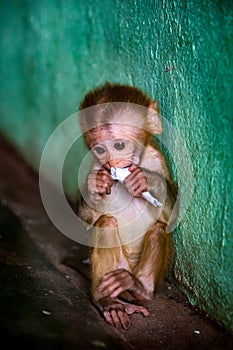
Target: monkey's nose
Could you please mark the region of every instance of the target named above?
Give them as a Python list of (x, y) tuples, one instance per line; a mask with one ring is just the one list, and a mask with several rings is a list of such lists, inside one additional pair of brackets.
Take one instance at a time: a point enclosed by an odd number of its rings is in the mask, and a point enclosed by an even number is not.
[(119, 161), (112, 159), (108, 161), (109, 166), (112, 167), (117, 167), (117, 164)]
[(132, 165), (132, 161), (131, 160), (121, 159), (112, 159), (108, 161), (108, 163), (110, 167), (111, 169), (111, 167), (118, 168), (122, 168)]

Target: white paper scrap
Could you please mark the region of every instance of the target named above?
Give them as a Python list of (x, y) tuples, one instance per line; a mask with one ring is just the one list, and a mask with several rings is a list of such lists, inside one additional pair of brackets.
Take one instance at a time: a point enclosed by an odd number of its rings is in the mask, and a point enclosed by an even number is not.
[[(113, 180), (117, 180), (121, 183), (123, 183), (126, 177), (132, 173), (127, 169), (129, 169), (128, 167), (124, 168), (117, 168), (111, 167), (111, 176)], [(162, 203), (160, 202), (147, 191), (142, 193), (143, 198), (156, 207), (162, 207)]]

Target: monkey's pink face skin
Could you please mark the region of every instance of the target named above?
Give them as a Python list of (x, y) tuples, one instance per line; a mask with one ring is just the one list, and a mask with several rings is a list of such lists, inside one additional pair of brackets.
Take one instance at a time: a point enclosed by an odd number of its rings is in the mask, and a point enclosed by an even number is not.
[(134, 157), (135, 151), (135, 143), (131, 141), (127, 140), (117, 139), (112, 140), (106, 140), (96, 144), (92, 147), (92, 151), (95, 155), (101, 164), (108, 170), (112, 167), (123, 168), (131, 165), (135, 161)]
[(94, 129), (89, 132), (89, 138), (88, 143), (93, 153), (102, 165), (108, 170), (112, 167), (118, 168), (122, 168), (127, 167), (133, 164), (138, 164), (140, 156), (142, 145), (137, 138), (139, 130), (144, 137), (144, 132), (139, 129), (134, 126), (128, 125), (122, 125), (112, 123), (114, 124), (100, 126)]

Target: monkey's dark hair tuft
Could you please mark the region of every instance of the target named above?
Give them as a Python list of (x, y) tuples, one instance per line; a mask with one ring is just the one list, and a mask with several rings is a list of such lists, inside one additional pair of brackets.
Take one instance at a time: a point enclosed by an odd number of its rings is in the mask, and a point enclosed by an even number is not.
[(94, 89), (87, 93), (80, 105), (79, 110), (81, 110), (92, 106), (101, 104), (105, 103), (118, 102), (127, 102), (137, 104), (143, 106), (148, 107), (151, 101), (152, 100), (139, 89), (131, 86), (118, 84), (116, 83), (112, 84), (107, 81), (105, 84)]

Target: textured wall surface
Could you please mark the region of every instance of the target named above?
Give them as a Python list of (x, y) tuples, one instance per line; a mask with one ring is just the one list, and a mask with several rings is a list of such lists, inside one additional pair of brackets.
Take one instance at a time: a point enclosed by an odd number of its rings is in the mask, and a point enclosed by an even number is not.
[[(108, 80), (135, 85), (143, 89), (151, 96), (159, 100), (162, 113), (173, 125), (186, 143), (193, 166), (194, 188), (192, 199), (186, 216), (173, 235), (176, 251), (174, 275), (178, 285), (186, 294), (193, 304), (233, 332), (233, 241), (232, 218), (233, 196), (232, 189), (233, 173), (232, 169), (233, 83), (233, 5), (231, 0), (213, 1), (163, 0), (128, 0), (101, 0), (96, 2), (89, 0), (32, 0), (1, 0), (0, 5), (0, 50), (0, 129), (18, 148), (31, 165), (38, 169), (41, 154), (48, 137), (57, 125), (75, 111), (85, 92), (91, 88)], [(65, 178), (67, 191), (72, 194), (76, 185), (76, 173), (71, 169), (81, 161), (84, 152), (81, 145), (75, 155), (71, 155)], [(185, 163), (184, 155), (175, 144), (178, 159)]]

